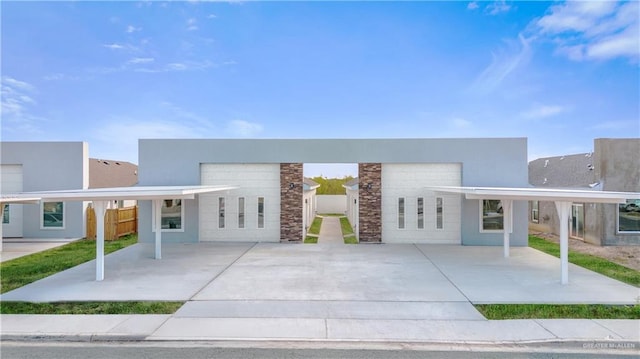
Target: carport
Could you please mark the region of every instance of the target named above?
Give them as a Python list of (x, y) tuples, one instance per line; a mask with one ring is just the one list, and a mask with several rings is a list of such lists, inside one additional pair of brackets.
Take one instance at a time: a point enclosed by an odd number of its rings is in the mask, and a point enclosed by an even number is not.
[(504, 231), (503, 244), (505, 257), (509, 257), (509, 241), (512, 230), (513, 206), (513, 201), (554, 201), (559, 216), (560, 224), (560, 249), (561, 271), (561, 284), (568, 284), (568, 257), (569, 217), (572, 203), (576, 202), (589, 203), (601, 203), (618, 204), (625, 203), (627, 199), (640, 199), (640, 193), (634, 192), (619, 192), (561, 189), (537, 188), (509, 188), (487, 187), (428, 187), (424, 189), (436, 192), (463, 194), (467, 200), (502, 200)]
[[(92, 201), (96, 216), (97, 227), (96, 240), (96, 281), (102, 281), (104, 277), (104, 219), (106, 211), (115, 200), (150, 200), (153, 204), (155, 219), (155, 259), (161, 259), (161, 246), (162, 238), (161, 215), (162, 200), (169, 199), (195, 199), (195, 196), (200, 194), (225, 191), (237, 188), (233, 186), (222, 185), (218, 186), (143, 186), (88, 189), (69, 190), (34, 192), (22, 193), (9, 198), (14, 203), (36, 203), (40, 200), (49, 202), (82, 201)], [(2, 204), (5, 205), (5, 197), (2, 197)]]

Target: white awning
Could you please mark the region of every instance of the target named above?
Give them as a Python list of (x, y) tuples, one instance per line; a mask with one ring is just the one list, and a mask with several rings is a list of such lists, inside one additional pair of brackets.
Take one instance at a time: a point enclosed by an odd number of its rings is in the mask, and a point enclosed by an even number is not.
[(440, 187), (425, 187), (426, 190), (443, 193), (455, 193), (464, 195), (466, 199), (481, 200), (501, 200), (503, 204), (505, 226), (503, 236), (504, 258), (509, 256), (510, 233), (513, 229), (509, 227), (513, 213), (512, 201), (551, 201), (555, 202), (559, 218), (560, 229), (561, 284), (568, 284), (568, 240), (570, 211), (573, 202), (584, 203), (609, 203), (616, 204), (625, 203), (627, 199), (640, 199), (640, 192), (618, 192), (591, 190), (546, 188), (511, 188), (489, 187), (466, 187), (442, 186)]
[(623, 192), (601, 191), (572, 189), (542, 188), (516, 188), (484, 187), (467, 187), (441, 186), (439, 187), (425, 187), (425, 189), (436, 192), (464, 194), (466, 199), (498, 199), (531, 201), (529, 200), (552, 201), (598, 203), (624, 203), (628, 199), (640, 199), (640, 193), (636, 192)]
[(119, 200), (152, 200), (156, 217), (155, 238), (155, 259), (161, 259), (161, 201), (167, 199), (194, 199), (195, 195), (230, 190), (239, 188), (235, 186), (224, 185), (218, 186), (206, 186), (194, 185), (192, 186), (141, 186), (87, 189), (29, 192), (7, 195), (2, 195), (2, 199), (10, 200), (14, 203), (38, 203), (38, 201), (92, 201), (96, 215), (96, 280), (101, 282), (104, 278), (104, 220), (105, 212), (110, 201)]
[(237, 189), (237, 186), (224, 185), (218, 186), (206, 186), (195, 185), (191, 186), (143, 186), (121, 187), (89, 189), (64, 190), (54, 191), (26, 192), (14, 195), (11, 198), (22, 198), (37, 197), (49, 201), (95, 201), (124, 200), (143, 200), (166, 199), (193, 199), (198, 194), (216, 192), (228, 190)]

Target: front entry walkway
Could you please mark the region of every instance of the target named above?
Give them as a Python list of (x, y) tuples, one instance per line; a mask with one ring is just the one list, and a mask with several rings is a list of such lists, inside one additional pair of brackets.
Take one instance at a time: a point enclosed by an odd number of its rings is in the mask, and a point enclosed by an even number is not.
[(318, 241), (319, 244), (344, 244), (344, 242), (339, 217), (331, 216), (324, 216), (323, 219)]

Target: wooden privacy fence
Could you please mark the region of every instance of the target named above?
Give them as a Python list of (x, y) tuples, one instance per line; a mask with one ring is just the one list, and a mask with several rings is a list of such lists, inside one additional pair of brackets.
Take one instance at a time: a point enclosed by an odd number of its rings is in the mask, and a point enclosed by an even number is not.
[[(105, 216), (105, 240), (115, 240), (128, 234), (137, 233), (138, 215), (138, 210), (137, 206), (128, 207), (115, 209), (107, 209)], [(95, 211), (92, 207), (88, 207), (86, 216), (87, 220), (86, 227), (87, 229), (86, 238), (91, 239), (96, 239), (96, 220)]]

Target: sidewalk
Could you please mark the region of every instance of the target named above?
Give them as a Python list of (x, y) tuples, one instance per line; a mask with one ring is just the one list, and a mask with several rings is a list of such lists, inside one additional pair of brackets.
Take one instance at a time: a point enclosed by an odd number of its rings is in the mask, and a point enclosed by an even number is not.
[(324, 216), (321, 227), (318, 240), (318, 244), (344, 244), (344, 242), (339, 217), (331, 216)]
[(98, 341), (132, 341), (149, 340), (153, 341), (198, 340), (215, 341), (224, 340), (261, 341), (265, 340), (345, 342), (419, 342), (423, 343), (516, 344), (571, 342), (596, 343), (602, 347), (640, 350), (639, 320), (509, 320), (499, 321), (477, 320), (398, 320), (291, 318), (208, 318), (176, 315), (3, 315), (1, 320), (2, 328), (2, 340), (27, 340), (32, 339), (49, 340)]

